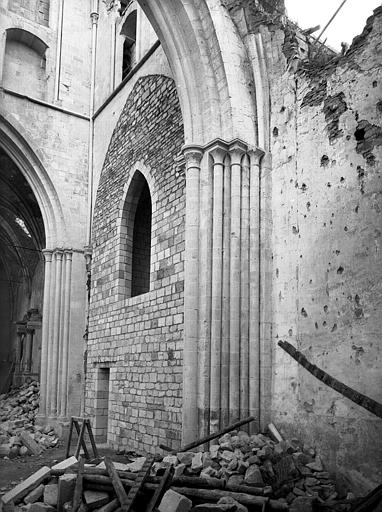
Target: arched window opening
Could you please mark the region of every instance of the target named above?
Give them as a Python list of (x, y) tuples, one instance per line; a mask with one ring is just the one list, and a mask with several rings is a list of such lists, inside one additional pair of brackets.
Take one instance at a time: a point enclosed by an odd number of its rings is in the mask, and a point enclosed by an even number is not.
[(125, 201), (121, 224), (121, 254), (120, 260), (123, 264), (121, 277), (123, 277), (125, 289), (125, 296), (132, 297), (148, 292), (150, 288), (151, 244), (152, 205), (151, 196), (148, 184), (142, 173), (136, 171), (132, 179)]
[(145, 182), (138, 202), (134, 223), (132, 261), (132, 286), (131, 295), (132, 297), (149, 291), (150, 287), (150, 264), (151, 242), (151, 227), (152, 209), (150, 193), (146, 180)]
[(122, 66), (122, 80), (125, 78), (134, 66), (136, 62), (136, 42), (137, 20), (137, 10), (133, 10), (128, 16), (121, 30), (121, 33), (124, 37), (123, 49)]
[(46, 59), (45, 54), (48, 47), (43, 41), (33, 34), (22, 29), (15, 28), (11, 28), (6, 30), (6, 43), (3, 76), (3, 87), (13, 91), (29, 95), (41, 99), (45, 99), (46, 85)]

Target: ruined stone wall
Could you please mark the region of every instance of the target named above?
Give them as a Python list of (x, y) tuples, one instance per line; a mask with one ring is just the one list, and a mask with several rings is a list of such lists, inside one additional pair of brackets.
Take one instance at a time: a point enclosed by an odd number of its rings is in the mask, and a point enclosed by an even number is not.
[[(73, 250), (70, 290), (69, 341), (68, 383), (69, 413), (80, 414), (81, 387), (79, 382), (83, 369), (83, 336), (85, 328), (85, 261), (82, 253), (86, 240), (86, 221), (88, 165), (89, 110), (90, 92), (90, 49), (91, 35), (90, 4), (86, 2), (65, 1), (63, 9), (62, 36), (60, 38), (59, 10), (60, 2), (30, 0), (24, 2), (0, 0), (0, 119), (5, 119), (15, 133), (24, 143), (22, 147), (27, 155), (28, 147), (39, 161), (38, 167), (41, 171), (42, 179), (37, 179), (31, 168), (27, 177), (42, 210), (48, 210), (54, 203), (56, 218), (48, 214), (45, 219), (46, 246), (51, 249), (57, 247)], [(31, 298), (25, 291), (19, 293), (24, 296), (21, 306), (24, 311), (41, 301), (43, 276), (40, 270), (33, 284), (34, 293)], [(38, 59), (29, 57), (36, 49), (40, 52)], [(42, 311), (43, 316), (49, 317), (49, 311)], [(57, 52), (57, 44), (61, 44), (61, 52)], [(53, 305), (53, 299), (45, 305)], [(38, 307), (41, 313), (42, 303)]]
[(369, 21), (363, 35), (355, 41), (347, 54), (322, 67), (316, 62), (302, 63), (297, 74), (288, 69), (283, 31), (262, 27), (262, 34), (266, 42), (271, 91), (271, 131), (272, 171), (269, 177), (272, 195), (269, 205), (273, 219), (273, 289), (272, 293), (273, 337), (273, 385), (272, 417), (277, 426), (304, 439), (318, 448), (329, 468), (346, 472), (358, 489), (381, 482), (382, 425), (380, 420), (321, 383), (303, 369), (277, 346), (277, 340), (286, 339), (304, 353), (308, 359), (344, 383), (378, 401), (382, 402), (381, 350), (382, 260), (381, 243), (382, 179), (381, 170), (382, 150), (381, 101), (382, 80), (381, 57), (382, 10), (378, 9)]
[[(180, 439), (181, 411), (183, 316), (184, 187), (184, 172), (180, 169), (176, 159), (183, 143), (183, 126), (175, 87), (172, 79), (159, 75), (149, 75), (138, 79), (126, 102), (111, 139), (101, 175), (94, 215), (93, 236), (92, 284), (87, 363), (86, 412), (94, 417), (95, 433), (99, 439), (104, 438), (107, 430), (107, 439), (116, 447), (152, 451), (160, 443)], [(152, 208), (150, 292), (131, 298), (125, 296), (120, 276), (121, 217), (128, 186), (136, 169), (145, 176), (151, 192)]]

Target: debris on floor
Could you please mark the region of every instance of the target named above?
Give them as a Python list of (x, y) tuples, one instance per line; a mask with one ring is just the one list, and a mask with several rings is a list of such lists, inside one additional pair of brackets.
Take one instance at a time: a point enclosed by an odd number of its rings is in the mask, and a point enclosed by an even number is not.
[(3, 496), (1, 502), (2, 512), (112, 512), (116, 510), (124, 512), (212, 512), (241, 512), (283, 510), (294, 512), (374, 510), (374, 508), (353, 508), (362, 506), (351, 493), (344, 494), (336, 490), (335, 481), (326, 470), (318, 453), (312, 447), (302, 446), (297, 439), (283, 440), (272, 424), (270, 430), (272, 437), (262, 434), (249, 435), (245, 431), (235, 430), (223, 435), (205, 451), (188, 451), (175, 453), (162, 457), (155, 456), (140, 457), (126, 463), (114, 462), (108, 457), (86, 462), (82, 456), (78, 461), (74, 455), (50, 468), (45, 466)]
[(43, 450), (56, 446), (59, 440), (52, 426), (39, 426), (35, 425), (35, 417), (38, 411), (39, 405), (39, 395), (40, 385), (36, 380), (31, 382), (0, 396), (0, 457), (14, 458), (19, 456), (34, 455), (39, 455)]

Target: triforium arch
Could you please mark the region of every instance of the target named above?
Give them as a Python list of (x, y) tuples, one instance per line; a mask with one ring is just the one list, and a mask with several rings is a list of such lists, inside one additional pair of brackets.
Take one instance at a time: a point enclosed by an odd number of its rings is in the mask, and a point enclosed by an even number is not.
[(42, 215), (45, 235), (45, 247), (39, 247), (40, 257), (45, 259), (45, 266), (43, 274), (43, 296), (42, 313), (40, 378), (41, 390), (41, 396), (39, 414), (42, 420), (48, 417), (51, 419), (66, 418), (68, 414), (68, 384), (70, 315), (71, 307), (72, 265), (73, 251), (68, 245), (67, 235), (62, 207), (58, 195), (37, 151), (33, 150), (23, 132), (23, 128), (13, 119), (9, 119), (4, 115), (0, 115), (0, 146), (18, 168), (28, 183), (35, 197)]
[[(262, 158), (269, 145), (267, 72), (260, 35), (246, 34), (245, 15), (239, 23), (230, 16), (230, 1), (200, 0), (195, 2), (140, 0), (140, 4), (158, 34), (173, 72), (180, 100), (185, 130), (186, 198), (185, 297), (184, 310), (183, 441), (187, 442), (222, 427), (227, 422), (251, 413), (263, 425), (268, 421), (271, 365), (271, 355), (268, 314), (260, 298), (270, 291), (265, 291), (267, 270), (264, 265), (266, 246), (261, 239), (264, 229), (260, 224), (260, 208), (261, 188), (265, 187), (269, 157)], [(239, 306), (244, 300), (244, 315)]]

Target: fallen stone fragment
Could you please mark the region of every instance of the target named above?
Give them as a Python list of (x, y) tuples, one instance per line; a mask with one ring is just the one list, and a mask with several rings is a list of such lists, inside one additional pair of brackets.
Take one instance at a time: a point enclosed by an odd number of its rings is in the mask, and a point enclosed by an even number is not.
[(177, 458), (179, 462), (179, 463), (184, 464), (187, 466), (191, 465), (193, 457), (195, 456), (195, 452), (188, 451), (190, 452), (181, 452), (177, 453)]
[(244, 480), (245, 484), (249, 485), (258, 486), (264, 486), (264, 483), (260, 469), (255, 465), (251, 465), (247, 470), (245, 474)]
[(86, 506), (88, 510), (93, 510), (97, 508), (99, 508), (105, 505), (109, 502), (109, 496), (106, 492), (96, 491), (86, 490), (83, 494)]
[(58, 482), (58, 491), (57, 506), (58, 512), (62, 512), (64, 508), (65, 503), (71, 501), (73, 497), (77, 478), (77, 474), (65, 474), (60, 476)]
[(189, 512), (192, 507), (192, 501), (184, 496), (170, 489), (164, 495), (158, 508), (159, 512)]
[(33, 490), (24, 498), (24, 502), (27, 504), (31, 504), (35, 502), (41, 500), (39, 499), (43, 496), (44, 490), (44, 486), (45, 485), (41, 484), (38, 486)]
[(169, 455), (169, 456), (164, 457), (162, 461), (164, 464), (171, 465), (175, 466), (177, 464), (178, 460), (177, 456), (173, 455)]
[(11, 445), (8, 443), (0, 445), (0, 457), (8, 456), (9, 454), (10, 448), (11, 450)]
[(23, 457), (27, 455), (28, 454), (28, 450), (26, 446), (21, 446), (19, 450), (19, 455)]
[(186, 467), (186, 465), (184, 464), (179, 464), (175, 467), (174, 474), (174, 478), (176, 478), (183, 475), (184, 471)]
[(217, 503), (220, 505), (227, 505), (227, 504), (236, 506), (236, 511), (239, 512), (248, 512), (248, 511), (247, 507), (246, 507), (235, 500), (231, 497), (227, 497), (222, 497)]
[(306, 464), (307, 465), (305, 466), (314, 471), (321, 472), (324, 470), (320, 457), (317, 455), (315, 458), (314, 462), (313, 462)]
[(49, 484), (45, 486), (44, 491), (44, 498), (43, 500), (45, 504), (50, 505), (53, 507), (57, 507), (58, 495), (58, 485), (56, 484)]
[(202, 452), (198, 452), (193, 456), (191, 466), (191, 470), (196, 473), (197, 472), (202, 470), (203, 466), (202, 456)]
[(29, 507), (29, 512), (55, 512), (56, 510), (55, 508), (51, 506), (44, 503), (38, 502), (31, 504), (30, 509)]
[(12, 501), (15, 503), (25, 497), (31, 491), (49, 477), (50, 473), (50, 467), (44, 466), (35, 473), (19, 484), (10, 491), (3, 496), (2, 499), (3, 504), (7, 504)]
[(305, 497), (297, 497), (292, 503), (289, 508), (289, 512), (313, 512), (313, 504), (315, 500), (315, 498)]
[(34, 455), (38, 455), (41, 454), (42, 450), (41, 448), (30, 435), (26, 431), (22, 431), (20, 435), (20, 438), (24, 446), (26, 446), (30, 452)]

